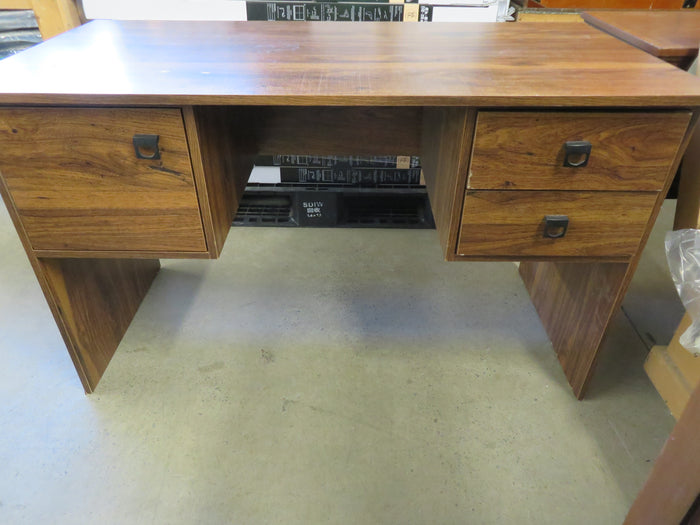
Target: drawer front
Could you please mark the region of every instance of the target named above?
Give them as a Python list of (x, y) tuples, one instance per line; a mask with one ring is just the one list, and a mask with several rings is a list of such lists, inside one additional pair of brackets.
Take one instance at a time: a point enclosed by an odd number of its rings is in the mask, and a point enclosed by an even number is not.
[[(586, 257), (629, 257), (636, 252), (658, 194), (648, 193), (533, 191), (468, 191), (465, 199), (457, 250), (457, 255), (472, 256), (502, 256), (516, 258), (520, 256), (554, 257), (559, 256)], [(544, 237), (546, 216), (567, 216), (568, 227), (563, 237), (557, 238)], [(562, 232), (555, 226), (549, 226), (549, 234), (556, 235)]]
[[(0, 112), (0, 172), (6, 183), (34, 250), (69, 250), (197, 252), (207, 251), (181, 113), (178, 109), (59, 108), (2, 108)], [(138, 134), (158, 136), (159, 159), (137, 158), (133, 137)], [(147, 147), (138, 149), (144, 157), (154, 152)]]
[[(478, 113), (468, 184), (469, 189), (513, 189), (532, 190), (547, 189), (629, 191), (658, 191), (662, 188), (690, 119), (690, 112), (624, 113), (483, 112)], [(567, 144), (570, 152), (567, 159), (573, 165), (586, 159), (575, 150), (590, 143), (590, 153), (586, 166), (564, 167)]]

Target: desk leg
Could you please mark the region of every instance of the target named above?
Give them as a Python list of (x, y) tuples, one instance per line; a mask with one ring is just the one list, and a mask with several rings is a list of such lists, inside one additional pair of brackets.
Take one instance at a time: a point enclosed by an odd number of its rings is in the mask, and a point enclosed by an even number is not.
[(621, 303), (627, 283), (629, 263), (579, 263), (521, 262), (520, 273), (531, 296), (532, 301), (550, 338), (566, 376), (577, 398), (582, 399), (596, 363), (599, 349), (609, 322)]
[(6, 205), (27, 255), (87, 394), (94, 390), (160, 267), (159, 259), (100, 259), (38, 258), (33, 250), (6, 185), (0, 175), (0, 193)]
[(156, 275), (160, 266), (159, 260), (119, 259), (38, 259), (35, 269), (45, 295), (86, 392), (91, 393), (97, 384)]

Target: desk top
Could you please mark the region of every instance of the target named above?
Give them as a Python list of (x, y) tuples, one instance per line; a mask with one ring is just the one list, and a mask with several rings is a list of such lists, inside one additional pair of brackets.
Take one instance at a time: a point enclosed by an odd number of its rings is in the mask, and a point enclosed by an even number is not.
[(340, 105), (581, 106), (700, 106), (700, 81), (586, 24), (444, 23), (234, 22), (138, 22), (94, 21), (0, 62), (0, 103), (59, 104), (201, 105)]
[(646, 52), (659, 57), (696, 57), (700, 46), (700, 10), (693, 10), (683, 9), (671, 11), (633, 11), (627, 10), (586, 12), (582, 14), (583, 19), (590, 24)]

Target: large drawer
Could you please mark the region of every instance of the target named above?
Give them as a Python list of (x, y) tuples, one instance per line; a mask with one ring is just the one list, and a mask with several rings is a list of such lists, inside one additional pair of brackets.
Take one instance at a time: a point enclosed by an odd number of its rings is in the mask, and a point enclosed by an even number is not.
[[(71, 108), (5, 108), (0, 110), (0, 173), (6, 184), (34, 250), (89, 251), (206, 252), (206, 245), (181, 112), (177, 109)], [(149, 144), (135, 148), (134, 138), (138, 134), (148, 143), (158, 136), (158, 155), (153, 158), (155, 151)]]
[[(662, 188), (689, 122), (690, 112), (605, 113), (589, 112), (543, 112), (515, 111), (511, 112), (483, 111), (478, 114), (468, 182), (468, 189), (514, 189), (529, 190), (552, 189), (624, 191), (658, 191)], [(591, 145), (588, 160), (576, 150), (586, 149), (586, 144)], [(568, 147), (570, 164), (586, 164), (576, 167), (564, 166)]]
[[(514, 258), (523, 257), (609, 257), (624, 258), (632, 256), (636, 252), (657, 197), (657, 193), (621, 192), (503, 191), (468, 191), (465, 198), (457, 249), (457, 254), (463, 256), (489, 257), (498, 256)], [(546, 216), (566, 216), (569, 225), (561, 238), (545, 238)], [(559, 235), (563, 231), (551, 222), (547, 228), (549, 235)]]

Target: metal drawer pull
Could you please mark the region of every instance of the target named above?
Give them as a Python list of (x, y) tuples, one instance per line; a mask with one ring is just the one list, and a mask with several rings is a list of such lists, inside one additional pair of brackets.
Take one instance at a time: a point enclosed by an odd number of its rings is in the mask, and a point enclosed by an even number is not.
[(159, 135), (135, 134), (133, 137), (133, 143), (136, 156), (139, 159), (144, 159), (149, 160), (160, 159), (160, 154), (158, 145)]
[(548, 238), (555, 239), (564, 237), (567, 231), (569, 220), (568, 216), (564, 215), (545, 215), (544, 220), (545, 224), (543, 233), (543, 237)]
[[(586, 166), (590, 157), (592, 146), (590, 142), (586, 141), (567, 141), (564, 145), (565, 155), (563, 165), (565, 167), (577, 168)], [(571, 157), (575, 158), (572, 162)]]

